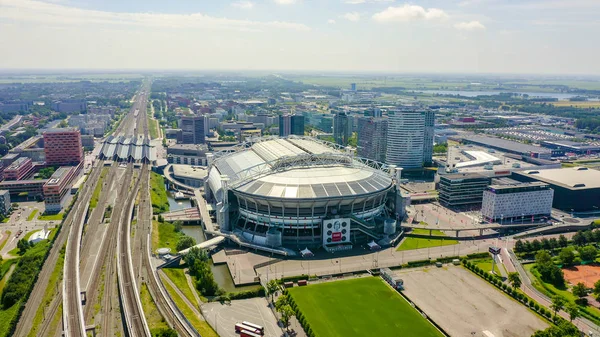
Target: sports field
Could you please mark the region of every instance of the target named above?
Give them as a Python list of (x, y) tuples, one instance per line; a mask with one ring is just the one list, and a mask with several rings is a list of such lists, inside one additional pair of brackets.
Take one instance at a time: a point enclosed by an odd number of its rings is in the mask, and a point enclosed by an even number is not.
[(290, 288), (289, 292), (308, 321), (315, 335), (323, 337), (348, 336), (376, 336), (433, 337), (444, 336), (395, 291), (388, 286), (383, 280), (377, 277), (366, 277), (350, 280), (329, 282), (301, 287)]
[[(422, 238), (410, 237), (406, 237), (402, 242), (397, 249), (397, 251), (410, 250), (417, 249), (450, 245), (458, 244), (458, 241), (450, 238), (446, 239), (434, 238), (430, 239)], [(430, 231), (425, 229), (414, 229), (412, 232), (413, 234), (428, 235)], [(437, 230), (431, 230), (432, 235), (441, 236), (445, 236), (444, 232)]]

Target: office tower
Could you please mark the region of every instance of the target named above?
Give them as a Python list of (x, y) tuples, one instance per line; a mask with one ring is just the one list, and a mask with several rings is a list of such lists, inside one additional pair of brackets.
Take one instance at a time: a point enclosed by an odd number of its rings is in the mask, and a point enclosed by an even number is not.
[(382, 110), (376, 107), (373, 107), (366, 110), (365, 109), (364, 116), (369, 117), (374, 117), (379, 118), (377, 117), (382, 117)]
[(348, 142), (352, 135), (352, 121), (348, 115), (344, 112), (339, 112), (334, 116), (333, 127), (333, 136), (337, 144), (345, 146), (348, 145)]
[(356, 83), (351, 83), (351, 89), (352, 91), (356, 91), (357, 88)]
[(279, 115), (279, 136), (284, 137), (290, 135), (304, 135), (304, 116), (300, 115)]
[(358, 156), (361, 157), (378, 161), (385, 162), (387, 143), (387, 139), (388, 120), (384, 118), (361, 117), (358, 121)]
[(182, 130), (182, 143), (187, 144), (200, 144), (205, 143), (205, 133), (206, 131), (204, 125), (205, 120), (204, 116), (180, 116), (180, 127)]
[(43, 133), (44, 145), (44, 149), (47, 165), (78, 165), (83, 159), (83, 150), (80, 131), (75, 128), (66, 128), (62, 129), (52, 129), (48, 130)]
[(424, 163), (430, 163), (432, 159), (434, 113), (431, 111), (416, 111), (395, 110), (388, 112), (389, 117), (386, 156), (386, 163), (395, 165), (405, 168), (422, 168)]

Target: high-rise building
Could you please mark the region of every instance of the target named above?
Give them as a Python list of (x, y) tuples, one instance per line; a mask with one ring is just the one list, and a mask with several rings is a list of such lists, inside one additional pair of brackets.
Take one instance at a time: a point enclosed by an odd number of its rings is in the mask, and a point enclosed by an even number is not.
[(348, 142), (352, 135), (352, 121), (350, 117), (344, 112), (339, 112), (334, 116), (333, 127), (333, 136), (337, 144), (345, 146), (348, 145)]
[(422, 168), (424, 163), (430, 163), (432, 159), (433, 145), (434, 112), (430, 111), (424, 111), (394, 110), (388, 112), (389, 118), (388, 127), (386, 157), (386, 163), (395, 165), (405, 168)]
[(206, 131), (204, 126), (205, 120), (204, 116), (199, 116), (194, 115), (190, 116), (180, 116), (180, 127), (182, 130), (182, 143), (187, 144), (200, 144), (205, 143), (205, 135)]
[(52, 129), (48, 130), (43, 133), (44, 145), (44, 149), (47, 165), (77, 165), (83, 161), (83, 149), (80, 131), (75, 128), (63, 128), (61, 129)]
[(378, 161), (385, 162), (387, 143), (388, 120), (384, 118), (361, 117), (358, 121), (358, 155), (361, 157)]
[(300, 115), (279, 115), (279, 136), (284, 137), (290, 135), (304, 135), (304, 116)]
[(356, 83), (351, 83), (351, 89), (352, 91), (356, 91), (357, 89)]

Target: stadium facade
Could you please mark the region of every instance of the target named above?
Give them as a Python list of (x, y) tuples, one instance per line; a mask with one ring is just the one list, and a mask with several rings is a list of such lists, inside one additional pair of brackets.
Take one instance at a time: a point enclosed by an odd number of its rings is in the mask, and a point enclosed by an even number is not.
[(323, 247), (328, 250), (348, 249), (354, 245), (371, 242), (386, 245), (397, 237), (399, 220), (404, 214), (404, 210), (409, 198), (401, 193), (398, 185), (401, 169), (378, 162), (355, 157), (353, 153), (333, 144), (306, 137), (291, 136), (286, 138), (260, 138), (240, 145), (234, 152), (216, 154), (209, 164), (209, 175), (205, 185), (205, 197), (214, 207), (220, 232), (233, 234), (245, 241), (261, 246), (294, 249)]

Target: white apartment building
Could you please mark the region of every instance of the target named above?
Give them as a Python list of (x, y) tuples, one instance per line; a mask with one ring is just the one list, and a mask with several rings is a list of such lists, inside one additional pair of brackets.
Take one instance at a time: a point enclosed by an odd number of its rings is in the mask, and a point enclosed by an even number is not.
[(434, 113), (433, 111), (410, 111), (397, 110), (388, 112), (389, 119), (388, 124), (386, 159), (386, 163), (409, 169), (414, 168), (422, 168), (424, 162), (429, 164), (432, 160)]
[(554, 190), (547, 184), (539, 182), (531, 183), (520, 183), (505, 185), (490, 185), (483, 193), (483, 198), (481, 212), (484, 219), (493, 222), (499, 222), (502, 224), (518, 224), (524, 221), (531, 221), (532, 218), (539, 219), (543, 217), (550, 216), (553, 202)]

